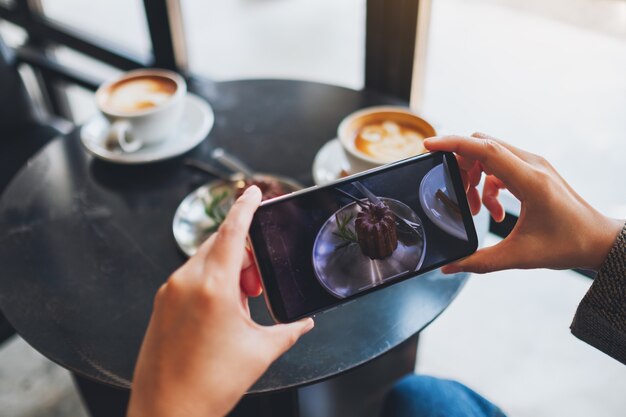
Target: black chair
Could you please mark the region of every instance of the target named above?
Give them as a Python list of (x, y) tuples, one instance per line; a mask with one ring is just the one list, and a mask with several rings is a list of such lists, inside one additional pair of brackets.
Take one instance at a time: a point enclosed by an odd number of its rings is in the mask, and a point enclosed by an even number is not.
[[(17, 63), (13, 51), (8, 48), (0, 37), (0, 101), (0, 152), (0, 194), (26, 161), (54, 137), (62, 132), (50, 124), (37, 119), (35, 113), (33, 103), (29, 96), (24, 83), (17, 69)], [(16, 332), (0, 312), (0, 343), (4, 342)]]
[(0, 92), (0, 128), (3, 132), (0, 136), (0, 193), (29, 158), (54, 137), (61, 133), (59, 129), (50, 124), (45, 122), (36, 117), (32, 100), (29, 96), (24, 83), (17, 69), (17, 62), (14, 52), (4, 44), (0, 37)]

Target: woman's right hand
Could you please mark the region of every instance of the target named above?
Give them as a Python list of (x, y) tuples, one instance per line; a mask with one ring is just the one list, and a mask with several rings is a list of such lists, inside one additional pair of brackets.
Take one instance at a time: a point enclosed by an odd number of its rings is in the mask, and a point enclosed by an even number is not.
[(244, 394), (275, 360), (291, 347), (299, 338), (314, 326), (311, 317), (294, 323), (260, 326), (251, 317), (247, 298), (258, 296), (262, 290), (256, 267), (246, 253), (245, 244), (253, 214), (261, 202), (262, 194), (258, 187), (252, 186), (237, 200), (216, 233), (202, 244), (195, 255), (172, 274), (156, 295), (152, 314), (139, 355), (134, 373), (128, 413), (128, 417), (216, 417), (228, 414)]
[[(611, 219), (601, 214), (580, 197), (545, 159), (484, 134), (476, 133), (470, 137), (456, 136), (433, 137), (424, 141), (427, 150), (454, 152), (457, 156), (472, 214), (477, 214), (482, 203), (497, 222), (503, 221), (505, 214), (504, 209), (498, 198), (500, 189), (508, 189), (521, 203), (521, 212), (518, 220), (510, 235), (494, 246), (481, 249), (472, 255), (442, 268), (443, 273), (453, 273), (462, 271), (484, 273), (498, 270), (518, 268), (524, 269), (535, 268), (567, 269), (574, 268), (597, 269), (605, 259), (623, 225), (623, 221)], [(484, 172), (486, 176), (481, 200), (477, 187)]]

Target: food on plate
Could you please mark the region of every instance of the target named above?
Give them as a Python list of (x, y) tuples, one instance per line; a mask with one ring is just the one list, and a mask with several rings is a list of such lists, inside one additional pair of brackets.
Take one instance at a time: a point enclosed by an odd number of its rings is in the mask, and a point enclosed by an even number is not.
[(383, 203), (376, 205), (368, 201), (361, 209), (355, 221), (355, 229), (358, 243), (362, 252), (371, 259), (383, 259), (391, 255), (397, 247), (398, 241), (395, 217), (389, 207)]
[(247, 179), (243, 180), (242, 185), (237, 187), (235, 194), (235, 198), (240, 197), (247, 188), (253, 185), (258, 186), (262, 193), (263, 200), (268, 200), (277, 197), (286, 193), (286, 191), (283, 186), (280, 182), (274, 179), (268, 178), (254, 178), (252, 179)]
[(438, 189), (435, 194), (437, 199), (438, 199), (449, 209), (456, 215), (461, 216), (461, 211), (458, 205), (448, 197), (448, 195), (440, 189)]
[(234, 200), (241, 196), (248, 187), (255, 185), (259, 187), (262, 193), (263, 200), (267, 200), (284, 194), (287, 192), (282, 184), (277, 180), (270, 178), (253, 178), (239, 181), (228, 185), (228, 190), (222, 189), (222, 192), (213, 192), (210, 196), (203, 198), (205, 215), (211, 220), (211, 225), (205, 229), (205, 233), (211, 233), (215, 231), (224, 220)]

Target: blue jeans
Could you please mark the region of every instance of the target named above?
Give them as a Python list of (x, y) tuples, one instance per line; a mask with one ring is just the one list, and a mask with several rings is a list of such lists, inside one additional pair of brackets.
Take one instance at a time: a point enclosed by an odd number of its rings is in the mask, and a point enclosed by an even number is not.
[(400, 380), (393, 388), (386, 398), (382, 416), (387, 417), (506, 417), (500, 409), (478, 394), (459, 382), (418, 375), (409, 375)]

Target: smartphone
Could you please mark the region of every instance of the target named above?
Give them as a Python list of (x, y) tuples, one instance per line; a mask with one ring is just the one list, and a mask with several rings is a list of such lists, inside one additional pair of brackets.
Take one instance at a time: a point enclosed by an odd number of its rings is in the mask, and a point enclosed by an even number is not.
[(374, 169), (322, 186), (312, 187), (263, 202), (255, 213), (250, 230), (249, 239), (259, 270), (267, 304), (275, 321), (286, 323), (324, 311), (368, 293), (419, 275), (471, 254), (477, 250), (477, 238), (456, 158), (450, 153), (437, 152), (420, 155)]

